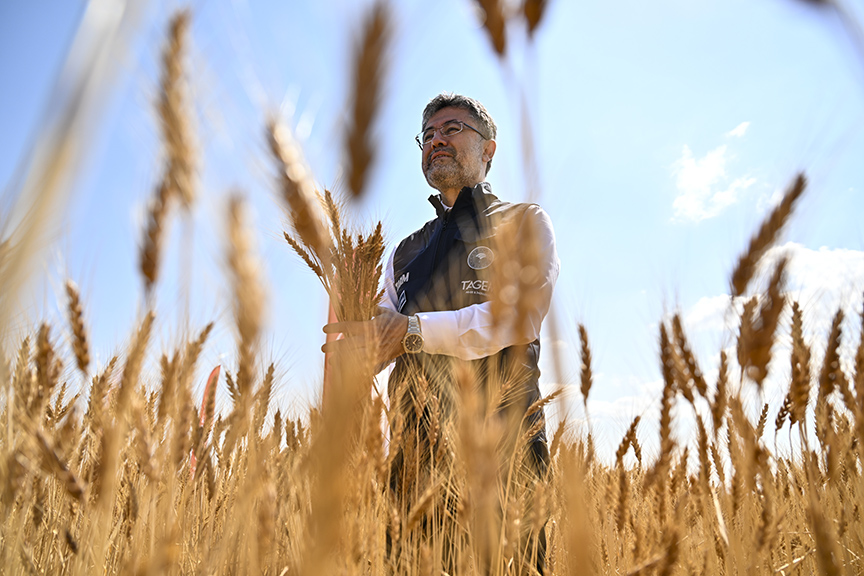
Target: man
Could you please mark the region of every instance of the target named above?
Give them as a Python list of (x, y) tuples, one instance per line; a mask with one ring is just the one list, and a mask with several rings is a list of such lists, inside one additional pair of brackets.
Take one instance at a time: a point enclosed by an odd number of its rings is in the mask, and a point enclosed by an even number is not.
[[(536, 205), (505, 203), (496, 198), (485, 180), (495, 154), (497, 127), (484, 106), (470, 97), (443, 93), (430, 101), (423, 112), (422, 129), (416, 140), (421, 149), (421, 167), (429, 185), (439, 192), (429, 198), (437, 216), (402, 241), (392, 253), (385, 270), (385, 298), (377, 315), (368, 323), (344, 322), (325, 325), (326, 333), (343, 333), (346, 339), (325, 344), (325, 351), (336, 350), (371, 332), (377, 336), (377, 359), (381, 364), (396, 360), (388, 388), (392, 404), (399, 402), (406, 417), (401, 430), (420, 429), (420, 437), (414, 439), (432, 454), (438, 437), (430, 438), (429, 420), (452, 417), (455, 395), (453, 383), (468, 366), (474, 386), (493, 394), (506, 387), (507, 397), (498, 399), (516, 413), (516, 428), (524, 427), (530, 433), (529, 466), (540, 479), (549, 465), (542, 409), (525, 416), (530, 405), (540, 400), (538, 359), (540, 327), (549, 307), (559, 265), (551, 223), (545, 212)], [(410, 491), (408, 475), (415, 481), (416, 467), (402, 465), (402, 452), (398, 454), (390, 484), (399, 495)], [(434, 396), (434, 411), (428, 407), (428, 399)], [(546, 547), (543, 534), (540, 555)]]

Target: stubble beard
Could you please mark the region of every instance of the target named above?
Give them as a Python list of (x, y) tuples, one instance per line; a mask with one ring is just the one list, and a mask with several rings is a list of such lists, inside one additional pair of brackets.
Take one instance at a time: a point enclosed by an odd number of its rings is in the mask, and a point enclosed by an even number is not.
[(461, 188), (461, 184), (465, 179), (464, 169), (461, 165), (455, 158), (451, 158), (449, 162), (445, 161), (439, 164), (428, 167), (425, 172), (425, 176), (428, 184), (437, 190), (442, 191), (457, 188)]
[(454, 149), (446, 150), (450, 155), (449, 160), (438, 161), (435, 163), (424, 163), (424, 175), (428, 183), (431, 187), (441, 191), (456, 189), (460, 189), (465, 186), (473, 185), (472, 178), (472, 172), (469, 168), (462, 160), (461, 155), (457, 154)]

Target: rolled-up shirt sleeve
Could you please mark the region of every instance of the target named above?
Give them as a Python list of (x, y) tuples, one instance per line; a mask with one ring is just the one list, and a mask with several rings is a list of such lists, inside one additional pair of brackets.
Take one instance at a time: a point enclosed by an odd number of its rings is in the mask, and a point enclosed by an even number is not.
[[(536, 243), (536, 265), (539, 269), (539, 280), (531, 289), (531, 296), (518, 304), (523, 315), (523, 320), (516, 328), (517, 313), (504, 314), (495, 319), (492, 302), (471, 305), (457, 310), (428, 312), (418, 314), (424, 339), (424, 353), (454, 356), (466, 360), (472, 360), (492, 355), (509, 346), (531, 343), (539, 337), (542, 322), (549, 310), (553, 291), (560, 269), (553, 228), (549, 217), (539, 206), (530, 205), (525, 211), (517, 231), (518, 242), (526, 241), (527, 234), (532, 234)], [(381, 305), (397, 311), (397, 298), (393, 280), (393, 257), (391, 253), (385, 272), (385, 297)]]

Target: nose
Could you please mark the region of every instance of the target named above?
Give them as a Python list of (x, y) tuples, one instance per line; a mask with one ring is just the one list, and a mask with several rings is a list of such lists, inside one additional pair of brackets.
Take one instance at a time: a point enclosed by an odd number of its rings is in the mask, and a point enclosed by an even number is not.
[(434, 148), (443, 145), (448, 141), (441, 133), (441, 129), (436, 129), (433, 134), (433, 138), (430, 142), (431, 147)]

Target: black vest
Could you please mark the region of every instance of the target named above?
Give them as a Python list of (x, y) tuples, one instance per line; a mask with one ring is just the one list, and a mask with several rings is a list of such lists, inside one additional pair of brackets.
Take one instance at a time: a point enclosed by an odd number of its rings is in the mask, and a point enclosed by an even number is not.
[[(472, 188), (463, 188), (452, 208), (446, 211), (437, 196), (430, 196), (429, 200), (436, 209), (437, 217), (403, 240), (396, 249), (393, 257), (394, 277), (399, 312), (406, 315), (437, 311), (456, 310), (489, 300), (493, 273), (496, 262), (494, 239), (498, 226), (504, 217), (519, 216), (517, 211), (524, 211), (527, 205), (502, 202), (492, 194), (489, 184), (484, 182)], [(529, 344), (509, 347), (491, 356), (468, 362), (478, 380), (475, 385), (483, 387), (491, 381), (518, 379), (518, 398), (510, 398), (511, 406), (521, 406), (523, 410), (539, 399), (539, 339)], [(398, 358), (388, 386), (392, 396), (395, 386), (410, 375), (423, 374), (429, 384), (452, 378), (454, 359), (447, 356), (422, 353), (413, 355), (404, 354)], [(530, 418), (531, 424), (544, 416), (541, 409)], [(440, 399), (444, 405), (448, 404), (446, 397)]]

